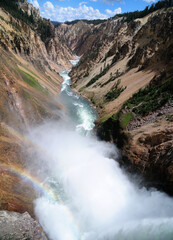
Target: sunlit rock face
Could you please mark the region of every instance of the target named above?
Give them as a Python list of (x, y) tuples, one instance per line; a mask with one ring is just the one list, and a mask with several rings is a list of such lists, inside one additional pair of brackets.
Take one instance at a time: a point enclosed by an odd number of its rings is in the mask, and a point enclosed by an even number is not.
[(89, 44), (85, 41), (92, 32), (94, 28), (95, 27), (91, 24), (88, 24), (82, 21), (78, 21), (76, 24), (72, 24), (66, 25), (68, 24), (64, 23), (58, 26), (55, 31), (56, 31), (63, 41), (64, 42), (73, 50), (76, 54), (81, 55), (84, 53), (86, 48), (88, 51)]
[[(139, 18), (129, 22), (127, 22), (121, 17), (116, 17), (107, 21), (107, 22), (96, 25), (88, 24), (85, 33), (80, 22), (72, 25), (61, 25), (57, 28), (64, 33), (63, 39), (64, 38), (68, 44), (72, 46), (78, 54), (82, 56), (80, 62), (76, 68), (71, 71), (70, 75), (72, 79), (73, 86), (85, 96), (91, 99), (92, 102), (96, 105), (101, 116), (106, 115), (110, 115), (118, 111), (124, 103), (126, 101), (141, 88), (144, 88), (152, 79), (155, 75), (159, 76), (162, 71), (166, 72), (168, 77), (172, 77), (173, 72), (172, 67), (172, 57), (173, 35), (172, 31), (173, 17), (173, 7), (158, 10), (148, 15), (143, 18)], [(104, 97), (113, 87), (120, 78), (121, 81), (120, 86), (127, 87), (117, 98), (110, 101), (105, 101)], [(161, 24), (157, 23), (161, 18)], [(75, 30), (71, 35), (71, 29)], [(92, 80), (91, 84), (87, 84)]]

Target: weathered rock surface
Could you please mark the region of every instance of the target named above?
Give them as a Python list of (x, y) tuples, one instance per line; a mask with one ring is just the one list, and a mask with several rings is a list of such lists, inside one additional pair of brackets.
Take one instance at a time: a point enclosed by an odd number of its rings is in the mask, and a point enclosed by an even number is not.
[[(152, 80), (155, 75), (159, 75), (161, 71), (166, 71), (168, 76), (172, 76), (173, 74), (172, 66), (173, 62), (172, 58), (173, 34), (172, 28), (173, 20), (173, 8), (172, 7), (164, 9), (164, 8), (154, 12), (142, 18), (136, 19), (130, 22), (126, 22), (122, 17), (111, 19), (104, 23), (91, 27), (89, 31), (83, 33), (83, 42), (75, 41), (76, 45), (75, 48), (80, 49), (79, 52), (83, 54), (78, 66), (70, 72), (75, 89), (88, 98), (96, 105), (101, 117), (116, 112), (120, 109), (124, 102), (128, 100), (131, 96), (141, 88), (144, 88)], [(119, 96), (114, 98), (110, 101), (105, 101), (105, 95), (112, 90), (117, 81), (120, 81), (120, 87), (126, 88)], [(68, 37), (69, 31), (68, 28), (64, 35)], [(76, 31), (78, 29), (76, 24)]]
[(13, 212), (4, 211), (0, 211), (0, 239), (3, 240), (11, 239), (16, 240), (45, 240), (49, 239), (47, 238), (38, 222), (36, 221), (26, 212), (22, 214)]
[(126, 164), (131, 166), (132, 170), (143, 175), (150, 184), (151, 186), (155, 186), (164, 190), (173, 195), (173, 126), (172, 121), (166, 121), (163, 119), (160, 121), (156, 121), (152, 123), (144, 125), (139, 128), (133, 130), (129, 132), (129, 139), (127, 143), (123, 149), (123, 153), (127, 158), (124, 159)]
[[(88, 24), (82, 21), (79, 21), (75, 24), (70, 24), (68, 25), (64, 23), (58, 26), (55, 30), (56, 33), (60, 36), (64, 43), (66, 43), (69, 48), (73, 50), (76, 54), (81, 55), (85, 53), (85, 49), (88, 50), (88, 46), (85, 41), (88, 36), (88, 35), (92, 34), (93, 29), (93, 25), (92, 24)], [(89, 44), (91, 44), (90, 42)]]
[(63, 70), (72, 66), (69, 60), (74, 58), (72, 53), (65, 43), (62, 42), (57, 34), (54, 37), (54, 32), (55, 30), (53, 25), (47, 20), (43, 19), (42, 21), (45, 27), (49, 27), (52, 35), (51, 39), (47, 39), (46, 44), (42, 40), (40, 34), (24, 22), (20, 20), (15, 18), (8, 13), (4, 9), (0, 8), (0, 45), (4, 47), (7, 50), (11, 50), (34, 65), (35, 67), (42, 68), (42, 70), (47, 72), (47, 68), (54, 71), (58, 72)]
[(18, 0), (18, 2), (16, 2), (21, 10), (24, 12), (26, 12), (29, 16), (32, 15), (33, 15), (33, 17), (37, 19), (42, 17), (40, 15), (40, 10), (34, 7), (33, 6), (33, 5), (26, 0)]
[(98, 123), (97, 128), (97, 133), (100, 138), (111, 142), (115, 142), (122, 151), (122, 157), (120, 160), (121, 165), (134, 174), (138, 174), (144, 177), (145, 184), (146, 184), (150, 187), (155, 187), (165, 191), (169, 194), (173, 195), (173, 117), (173, 112), (171, 107), (166, 106), (166, 107), (149, 114), (144, 120), (142, 116), (137, 117), (138, 120), (133, 120), (128, 124), (126, 128), (123, 128), (120, 121), (121, 118), (117, 119), (119, 118), (112, 117), (102, 123)]

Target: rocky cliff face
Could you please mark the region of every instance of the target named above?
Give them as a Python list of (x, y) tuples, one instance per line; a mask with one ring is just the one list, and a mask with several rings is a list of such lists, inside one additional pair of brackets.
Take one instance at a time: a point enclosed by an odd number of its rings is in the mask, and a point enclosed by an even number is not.
[[(71, 67), (70, 59), (74, 58), (71, 51), (65, 43), (63, 43), (59, 35), (54, 31), (54, 27), (49, 21), (42, 19), (35, 23), (34, 27), (26, 22), (13, 17), (10, 13), (0, 8), (0, 95), (0, 209), (21, 212), (28, 211), (33, 217), (33, 200), (40, 194), (34, 190), (32, 185), (22, 180), (20, 175), (14, 169), (24, 170), (30, 160), (28, 156), (35, 157), (32, 153), (33, 147), (28, 143), (24, 137), (31, 127), (49, 118), (55, 119), (59, 118), (58, 112), (62, 107), (58, 102), (57, 98), (62, 80), (58, 72)], [(42, 39), (44, 36), (44, 29), (39, 26), (45, 26), (51, 33), (52, 38), (44, 38), (44, 42)], [(30, 4), (26, 6), (30, 8)], [(35, 11), (32, 7), (31, 11)], [(23, 10), (23, 5), (20, 6)]]
[(71, 50), (60, 40), (60, 36), (58, 34), (54, 34), (54, 26), (49, 22), (43, 19), (43, 25), (45, 21), (45, 23), (50, 29), (53, 37), (51, 39), (47, 39), (46, 44), (41, 39), (40, 35), (24, 22), (14, 18), (8, 13), (2, 9), (0, 9), (1, 18), (0, 21), (0, 37), (1, 45), (6, 49), (14, 51), (17, 54), (23, 57), (27, 60), (33, 63), (34, 66), (42, 67), (43, 70), (45, 70), (46, 66), (51, 70), (58, 72), (66, 68), (71, 67), (69, 60), (73, 58)]
[[(117, 111), (128, 98), (129, 98), (137, 91), (148, 84), (155, 75), (159, 75), (161, 71), (166, 71), (170, 77), (172, 74), (172, 25), (173, 17), (172, 12), (172, 8), (167, 9), (162, 9), (152, 13), (143, 18), (126, 23), (123, 18), (118, 18), (114, 20), (110, 20), (93, 28), (92, 33), (88, 35), (80, 51), (86, 52), (85, 54), (81, 59), (80, 63), (76, 69), (71, 72), (74, 87), (83, 94), (91, 99), (100, 109), (100, 115), (110, 114), (114, 111)], [(118, 97), (116, 97), (115, 88), (122, 88), (121, 94), (118, 93)], [(108, 92), (112, 92), (112, 97), (109, 96)], [(162, 24), (157, 24), (160, 20)], [(118, 86), (116, 86), (117, 81), (119, 81)]]
[(41, 18), (40, 14), (40, 10), (35, 8), (36, 7), (32, 7), (34, 6), (26, 0), (20, 0), (15, 3), (18, 5), (18, 6), (22, 11), (27, 13), (29, 17), (30, 16), (32, 15), (35, 19), (37, 19)]
[(64, 23), (60, 25), (56, 28), (56, 33), (60, 36), (64, 43), (66, 43), (68, 47), (74, 51), (77, 55), (81, 55), (84, 54), (85, 50), (85, 47), (82, 45), (85, 44), (86, 45), (85, 39), (91, 34), (93, 30), (93, 26), (92, 24), (88, 24), (82, 21), (79, 21), (75, 24), (68, 24), (68, 25)]
[[(125, 145), (123, 152), (124, 156), (128, 156), (128, 159), (123, 159), (124, 162), (129, 164), (130, 163), (132, 167), (133, 165), (132, 172), (142, 173), (145, 178), (151, 187), (153, 185), (173, 195), (173, 170), (172, 172), (173, 166), (173, 119), (168, 120), (163, 117), (157, 117), (157, 121), (153, 121), (152, 123), (144, 125), (135, 129), (130, 131), (130, 134), (128, 144)], [(173, 114), (173, 109), (171, 111)]]

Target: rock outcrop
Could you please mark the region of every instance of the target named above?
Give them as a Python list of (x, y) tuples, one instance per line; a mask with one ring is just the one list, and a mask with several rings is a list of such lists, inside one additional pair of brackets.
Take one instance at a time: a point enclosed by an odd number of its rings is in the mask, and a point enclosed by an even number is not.
[(173, 150), (173, 126), (172, 121), (165, 121), (165, 118), (157, 122), (156, 121), (150, 124), (147, 124), (130, 132), (129, 140), (125, 146), (124, 145), (123, 152), (124, 156), (129, 157), (122, 160), (131, 167), (132, 171), (141, 174), (145, 177), (146, 181), (150, 186), (154, 186), (167, 192), (173, 195)]
[(26, 0), (17, 0), (19, 1), (15, 3), (18, 5), (18, 6), (22, 11), (27, 13), (29, 17), (30, 16), (32, 15), (34, 19), (39, 20), (37, 19), (41, 18), (40, 14), (40, 10), (34, 7), (33, 6), (33, 5)]
[(49, 238), (47, 238), (38, 222), (31, 218), (31, 216), (26, 212), (22, 214), (13, 212), (4, 211), (0, 211), (0, 239), (3, 240), (9, 239), (18, 240), (24, 240), (28, 239), (33, 240), (39, 239), (42, 240), (46, 240)]
[(85, 39), (89, 36), (88, 35), (92, 34), (93, 29), (93, 25), (92, 24), (88, 24), (82, 21), (78, 21), (76, 24), (66, 24), (64, 23), (58, 26), (55, 31), (56, 31), (63, 41), (65, 43), (66, 43), (69, 48), (73, 50), (77, 55), (81, 55), (85, 53), (85, 48), (88, 49), (88, 46), (85, 47), (84, 45), (86, 45)]

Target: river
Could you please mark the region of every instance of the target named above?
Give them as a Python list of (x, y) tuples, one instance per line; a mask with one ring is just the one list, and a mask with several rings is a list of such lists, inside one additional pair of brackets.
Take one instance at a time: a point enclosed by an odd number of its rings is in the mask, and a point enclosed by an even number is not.
[[(39, 156), (37, 160), (40, 164), (40, 172), (46, 173), (44, 184), (47, 194), (40, 196), (35, 202), (35, 213), (48, 236), (53, 240), (173, 240), (173, 199), (165, 194), (154, 189), (139, 188), (137, 182), (131, 182), (130, 178), (120, 167), (117, 161), (118, 157), (118, 149), (114, 145), (100, 141), (91, 133), (94, 126), (94, 122), (97, 118), (97, 114), (88, 101), (72, 91), (70, 87), (71, 81), (69, 74), (70, 69), (59, 74), (64, 78), (60, 95), (61, 101), (66, 109), (65, 115), (60, 121), (47, 123), (37, 128), (31, 133), (30, 138), (44, 150)], [(77, 64), (77, 61), (72, 64)]]
[[(61, 101), (66, 108), (68, 112), (68, 116), (70, 117), (72, 123), (76, 130), (77, 131), (81, 133), (86, 135), (90, 133), (94, 127), (94, 121), (97, 120), (97, 114), (95, 110), (91, 106), (87, 100), (83, 98), (78, 94), (74, 93), (71, 89), (70, 84), (71, 86), (71, 80), (68, 74), (69, 74), (70, 70), (67, 70), (60, 73), (64, 80), (62, 84), (60, 96)], [(78, 60), (73, 60), (72, 63), (74, 67), (78, 62)]]

